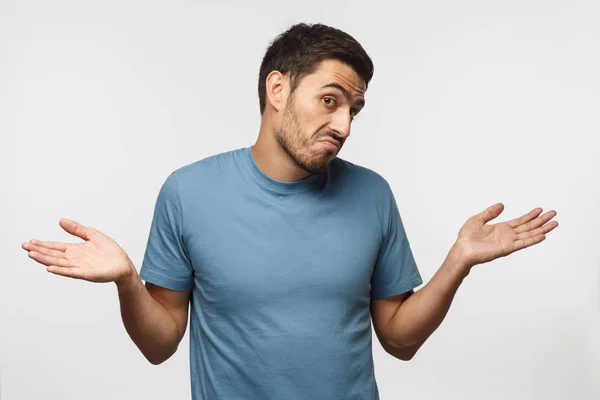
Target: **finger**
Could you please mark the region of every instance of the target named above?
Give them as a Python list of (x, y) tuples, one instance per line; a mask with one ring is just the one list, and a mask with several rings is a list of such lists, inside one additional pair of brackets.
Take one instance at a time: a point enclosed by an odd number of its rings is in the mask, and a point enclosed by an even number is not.
[(35, 244), (29, 242), (25, 242), (22, 246), (25, 250), (31, 251), (35, 251), (42, 254), (49, 256), (60, 258), (66, 258), (64, 251), (53, 250), (51, 249), (40, 246), (36, 246)]
[(544, 234), (540, 234), (528, 238), (515, 241), (514, 246), (514, 250), (512, 251), (517, 251), (531, 246), (538, 243), (542, 242), (546, 237)]
[(85, 240), (89, 240), (89, 236), (93, 231), (93, 229), (85, 226), (75, 221), (66, 218), (62, 218), (59, 222), (60, 226), (66, 231), (71, 234), (79, 237)]
[(45, 241), (41, 241), (34, 239), (29, 242), (30, 243), (39, 247), (43, 247), (49, 249), (65, 252), (67, 247), (66, 243), (58, 242)]
[(539, 217), (534, 220), (521, 225), (516, 228), (515, 231), (517, 234), (522, 233), (527, 231), (531, 231), (541, 226), (546, 223), (556, 215), (556, 211), (552, 210)]
[(542, 212), (542, 208), (538, 208), (540, 207), (534, 209), (526, 214), (518, 218), (512, 219), (514, 220), (507, 221), (507, 224), (513, 229), (527, 223), (535, 218)]
[(78, 268), (66, 268), (55, 265), (49, 265), (46, 270), (51, 273), (58, 275), (72, 278), (77, 279), (82, 279), (83, 275)]
[(504, 209), (504, 205), (501, 203), (496, 203), (477, 215), (475, 217), (485, 224), (486, 223), (497, 217)]
[(30, 251), (28, 254), (29, 257), (42, 264), (47, 266), (54, 265), (61, 267), (67, 268), (71, 266), (68, 261), (64, 258), (59, 258), (45, 255), (41, 253), (34, 251)]
[(543, 226), (533, 230), (521, 233), (517, 235), (517, 239), (525, 239), (536, 236), (541, 234), (545, 234), (551, 231), (557, 227), (559, 222), (555, 221), (551, 221), (553, 222), (548, 223)]

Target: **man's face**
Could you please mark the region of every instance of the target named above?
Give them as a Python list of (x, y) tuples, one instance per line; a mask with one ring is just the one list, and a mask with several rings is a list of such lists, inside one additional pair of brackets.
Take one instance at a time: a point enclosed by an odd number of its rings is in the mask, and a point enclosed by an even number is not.
[[(364, 106), (365, 83), (351, 67), (337, 60), (327, 59), (322, 62), (313, 74), (304, 76), (295, 90), (288, 98), (279, 126), (275, 132), (276, 138), (283, 149), (299, 167), (312, 174), (322, 173), (326, 172), (330, 161), (335, 158), (350, 133), (350, 126), (353, 118)], [(327, 140), (334, 142), (336, 146), (332, 146)]]

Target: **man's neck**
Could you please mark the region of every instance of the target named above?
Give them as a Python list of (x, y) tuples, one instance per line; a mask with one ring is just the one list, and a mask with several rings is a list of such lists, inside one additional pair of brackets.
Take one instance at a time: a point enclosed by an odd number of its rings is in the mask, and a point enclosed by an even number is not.
[(265, 132), (262, 128), (256, 143), (252, 147), (252, 153), (255, 161), (260, 170), (266, 175), (275, 180), (287, 182), (292, 182), (301, 180), (311, 175), (306, 171), (297, 166), (285, 151), (281, 147), (272, 134)]

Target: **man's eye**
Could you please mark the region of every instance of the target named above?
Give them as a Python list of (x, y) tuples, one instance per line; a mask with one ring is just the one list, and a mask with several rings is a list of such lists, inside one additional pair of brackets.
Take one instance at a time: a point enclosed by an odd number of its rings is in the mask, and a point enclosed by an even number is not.
[(335, 101), (333, 98), (329, 97), (324, 97), (324, 99), (323, 99), (327, 105), (332, 105), (336, 102)]

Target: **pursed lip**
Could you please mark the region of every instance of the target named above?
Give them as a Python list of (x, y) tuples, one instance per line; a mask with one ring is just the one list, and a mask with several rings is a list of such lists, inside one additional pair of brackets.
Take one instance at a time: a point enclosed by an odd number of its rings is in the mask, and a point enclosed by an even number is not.
[(336, 141), (330, 138), (324, 138), (317, 141), (326, 141), (332, 144), (337, 148), (339, 149), (340, 145), (339, 142)]

